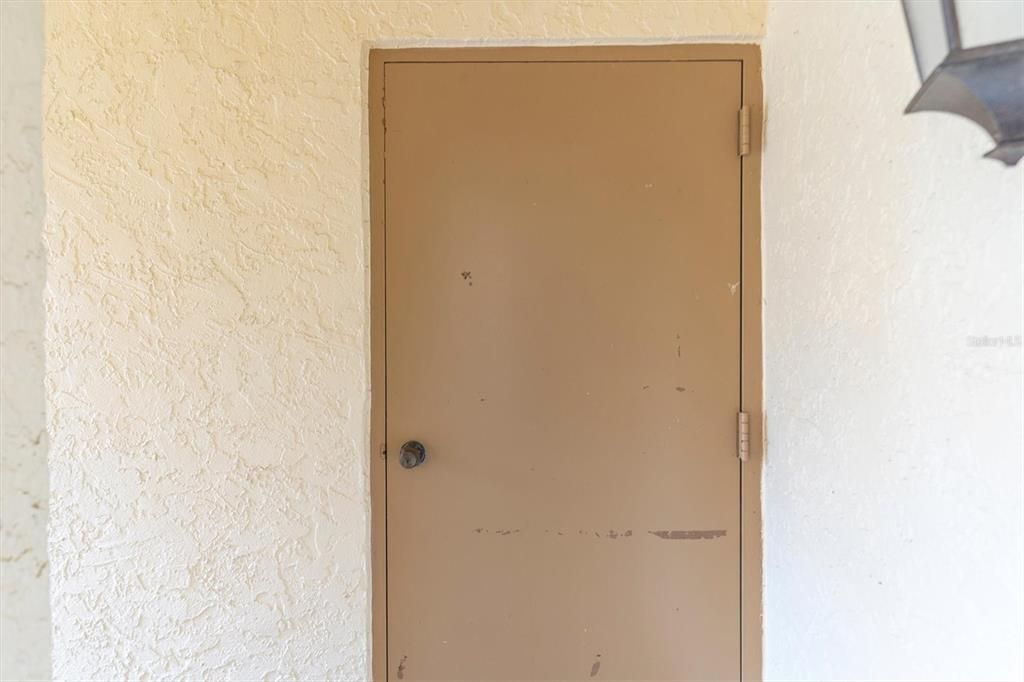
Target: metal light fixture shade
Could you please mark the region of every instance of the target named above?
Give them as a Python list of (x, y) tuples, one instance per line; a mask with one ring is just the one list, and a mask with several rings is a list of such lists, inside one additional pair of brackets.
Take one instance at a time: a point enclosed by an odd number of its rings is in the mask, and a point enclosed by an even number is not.
[[(990, 134), (997, 145), (984, 156), (998, 159), (1008, 166), (1016, 165), (1024, 155), (1024, 14), (1018, 19), (1011, 12), (1009, 26), (999, 16), (985, 17), (990, 25), (996, 25), (1004, 38), (1008, 31), (1022, 37), (969, 47), (962, 46), (962, 28), (955, 0), (902, 0), (919, 70), (923, 83), (904, 112), (941, 111), (957, 114), (976, 122)], [(999, 10), (999, 3), (987, 4), (970, 5), (971, 12), (976, 15), (992, 9)], [(1004, 7), (1015, 13), (1018, 8), (1015, 4)]]

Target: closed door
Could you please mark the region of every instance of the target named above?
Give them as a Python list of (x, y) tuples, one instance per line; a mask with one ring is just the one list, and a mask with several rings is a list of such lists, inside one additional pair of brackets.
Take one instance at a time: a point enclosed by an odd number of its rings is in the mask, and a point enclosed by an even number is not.
[[(386, 667), (391, 680), (737, 680), (741, 674), (741, 465), (736, 450), (741, 378), (741, 157), (736, 153), (743, 70), (740, 61), (516, 61), (393, 61), (383, 67), (386, 417)], [(420, 462), (412, 441), (422, 443), (426, 457)]]

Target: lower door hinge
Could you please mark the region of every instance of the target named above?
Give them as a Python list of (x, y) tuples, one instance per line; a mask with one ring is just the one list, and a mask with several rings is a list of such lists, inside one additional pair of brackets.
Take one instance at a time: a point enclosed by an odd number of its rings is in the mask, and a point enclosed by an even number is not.
[(750, 152), (750, 109), (749, 105), (744, 105), (739, 109), (738, 122), (738, 153), (740, 157), (747, 156)]
[(749, 414), (740, 410), (737, 415), (737, 456), (743, 463), (749, 460)]

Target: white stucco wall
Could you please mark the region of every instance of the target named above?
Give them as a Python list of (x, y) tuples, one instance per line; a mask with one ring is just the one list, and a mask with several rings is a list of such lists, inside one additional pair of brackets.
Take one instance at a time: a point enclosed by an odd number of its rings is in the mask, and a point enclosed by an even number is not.
[(50, 625), (48, 601), (48, 566), (46, 542), (47, 479), (43, 379), (43, 295), (45, 260), (41, 236), (44, 208), (41, 150), (41, 88), (43, 57), (43, 29), (42, 6), (36, 2), (0, 1), (0, 254), (2, 274), (0, 292), (0, 532), (0, 680), (38, 680), (50, 677)]
[(46, 138), (48, 285), (47, 353), (52, 507), (50, 537), (55, 676), (62, 679), (227, 678), (362, 679), (368, 671), (368, 321), (365, 114), (366, 57), (369, 45), (432, 41), (546, 42), (758, 37), (763, 32), (764, 6), (758, 3), (588, 2), (463, 2), (439, 3), (49, 3), (47, 9)]
[(985, 133), (966, 120), (942, 114), (899, 115), (918, 85), (899, 3), (777, 2), (770, 4), (766, 46), (767, 121), (764, 178), (765, 335), (768, 454), (765, 484), (766, 676), (778, 680), (1024, 680), (1024, 417), (1021, 346), (972, 347), (972, 337), (1017, 337), (1022, 334), (1022, 234), (1024, 230), (1024, 164), (1011, 170), (979, 157), (993, 146)]
[[(365, 56), (369, 45), (430, 41), (546, 42), (758, 37), (764, 32), (764, 6), (714, 3), (181, 3), (50, 3), (47, 14), (48, 338), (55, 675), (63, 679), (226, 677), (364, 678), (367, 670), (367, 231), (365, 204)], [(896, 3), (778, 2), (768, 17), (764, 215), (766, 386), (769, 450), (766, 472), (766, 676), (771, 679), (1016, 679), (1023, 677), (1021, 348), (971, 346), (971, 338), (1021, 335), (1022, 173), (979, 158), (990, 143), (970, 122), (935, 114), (899, 115), (917, 83), (899, 8)]]

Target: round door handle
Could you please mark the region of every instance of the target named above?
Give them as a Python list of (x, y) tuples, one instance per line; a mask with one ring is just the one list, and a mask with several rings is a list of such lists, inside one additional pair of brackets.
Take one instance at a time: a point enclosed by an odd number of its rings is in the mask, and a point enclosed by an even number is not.
[(410, 469), (417, 467), (424, 462), (426, 455), (426, 450), (422, 443), (415, 441), (409, 441), (401, 445), (399, 461), (403, 468)]

